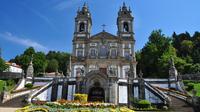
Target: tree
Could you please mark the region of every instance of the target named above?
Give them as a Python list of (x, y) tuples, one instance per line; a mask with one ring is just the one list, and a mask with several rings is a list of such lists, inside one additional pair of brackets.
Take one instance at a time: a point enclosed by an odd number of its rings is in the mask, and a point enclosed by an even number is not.
[(30, 47), (26, 49), (23, 54), (22, 54), (18, 56), (18, 55), (13, 59), (10, 60), (10, 62), (17, 63), (15, 64), (21, 65), (22, 69), (25, 71), (26, 71), (31, 60), (32, 55), (36, 54), (35, 53), (35, 51), (33, 47)]
[(0, 58), (0, 72), (2, 72), (8, 68), (9, 67), (1, 57)]
[(177, 55), (181, 57), (183, 57), (189, 54), (185, 51), (187, 48), (191, 48), (193, 45), (192, 46), (192, 41), (189, 41), (192, 39), (189, 33), (187, 32), (184, 33), (182, 33), (178, 35), (175, 33), (172, 35), (173, 41), (173, 45), (176, 49), (177, 51)]
[(47, 55), (46, 54), (46, 59), (50, 61), (50, 60), (54, 59), (58, 61), (59, 67), (58, 66), (58, 71), (64, 73), (66, 76), (67, 70), (67, 66), (69, 62), (69, 60), (70, 54), (62, 52), (57, 51), (59, 52), (53, 51), (49, 51)]
[(183, 40), (180, 45), (181, 45), (181, 47), (180, 51), (182, 52), (182, 56), (186, 57), (187, 56), (191, 55), (193, 48), (193, 42), (189, 40)]
[(39, 73), (44, 72), (45, 72), (45, 70), (47, 66), (47, 62), (45, 54), (42, 52), (38, 52), (34, 54), (33, 63), (34, 71), (36, 75), (36, 77)]
[(34, 73), (36, 77), (39, 73), (44, 72), (47, 66), (47, 64), (46, 55), (42, 52), (35, 52), (34, 48), (32, 47), (30, 47), (26, 49), (23, 54), (19, 55), (16, 56), (15, 59), (11, 59), (10, 62), (13, 62), (19, 65), (21, 65), (22, 69), (25, 71), (26, 71), (30, 63), (32, 57), (33, 55), (33, 61)]
[(48, 61), (48, 64), (46, 70), (48, 72), (56, 72), (58, 70), (59, 64), (58, 66), (58, 61), (55, 59), (51, 59), (53, 60)]
[(160, 71), (160, 64), (158, 63), (160, 59), (164, 52), (169, 48), (171, 41), (171, 39), (166, 37), (164, 34), (162, 34), (161, 30), (156, 30), (152, 32), (149, 38), (149, 40), (146, 45), (142, 48), (141, 53), (141, 58), (139, 64), (142, 67), (140, 67), (142, 70), (144, 74), (144, 77), (157, 77), (162, 76), (160, 75), (166, 76), (166, 74), (167, 73), (163, 74), (165, 72)]
[(194, 45), (192, 53), (192, 58), (194, 63), (200, 63), (200, 33), (199, 32), (195, 32), (192, 38), (193, 44)]

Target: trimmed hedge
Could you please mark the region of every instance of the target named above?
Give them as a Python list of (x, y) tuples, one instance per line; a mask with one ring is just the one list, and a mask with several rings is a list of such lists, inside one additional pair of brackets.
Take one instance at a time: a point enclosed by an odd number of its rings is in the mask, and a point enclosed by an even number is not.
[(76, 101), (83, 102), (87, 102), (88, 96), (87, 94), (74, 94), (74, 100)]
[(33, 86), (33, 84), (29, 83), (28, 82), (25, 86), (26, 88), (31, 89)]
[(151, 106), (151, 102), (150, 102), (147, 100), (140, 100), (137, 105), (138, 108), (150, 108)]

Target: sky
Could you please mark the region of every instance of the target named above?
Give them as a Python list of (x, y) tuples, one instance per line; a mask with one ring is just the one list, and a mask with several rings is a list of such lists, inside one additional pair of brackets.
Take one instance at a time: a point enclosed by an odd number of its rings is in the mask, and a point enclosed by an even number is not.
[(196, 31), (200, 31), (200, 12), (199, 8), (200, 0), (0, 0), (0, 47), (2, 50), (2, 57), (7, 61), (13, 58), (17, 55), (22, 54), (27, 47), (33, 46), (37, 51), (41, 51), (46, 53), (50, 50), (62, 51), (71, 53), (72, 49), (72, 42), (74, 30), (74, 19), (77, 13), (78, 8), (83, 6), (84, 2), (86, 2), (92, 15), (92, 19), (93, 23), (91, 35), (93, 35), (102, 31), (102, 24), (106, 24), (105, 30), (110, 33), (116, 35), (117, 31), (117, 27), (116, 23), (117, 19), (117, 14), (121, 5), (125, 2), (127, 6), (131, 8), (134, 19), (134, 26), (135, 38), (136, 42), (135, 47), (136, 50), (140, 50), (145, 44), (148, 40), (149, 36), (153, 30), (161, 29), (163, 33), (167, 36), (171, 36), (173, 32), (179, 33), (183, 33), (187, 31), (192, 34)]

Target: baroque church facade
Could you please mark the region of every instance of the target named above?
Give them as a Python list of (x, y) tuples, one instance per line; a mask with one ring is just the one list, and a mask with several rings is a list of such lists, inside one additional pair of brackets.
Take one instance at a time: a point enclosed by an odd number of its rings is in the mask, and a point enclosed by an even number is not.
[(76, 88), (76, 93), (83, 93), (88, 94), (88, 101), (101, 101), (114, 103), (118, 104), (118, 102), (127, 103), (128, 92), (127, 91), (128, 88), (127, 83), (129, 78), (136, 78), (136, 67), (137, 63), (136, 61), (134, 48), (135, 44), (134, 34), (133, 27), (133, 22), (134, 18), (131, 13), (132, 13), (130, 9), (125, 4), (121, 7), (118, 12), (118, 17), (116, 18), (117, 28), (118, 28), (117, 35), (110, 34), (104, 30), (94, 35), (91, 35), (92, 21), (92, 16), (86, 4), (82, 7), (82, 9), (77, 11), (77, 15), (75, 18), (75, 28), (73, 40), (73, 45), (72, 60), (70, 66), (71, 70), (70, 77), (75, 78), (77, 83)]
[[(136, 61), (134, 48), (135, 44), (134, 34), (133, 27), (133, 22), (134, 18), (131, 14), (131, 10), (125, 4), (119, 9), (116, 21), (118, 30), (116, 35), (110, 34), (104, 30), (94, 35), (91, 35), (92, 21), (92, 16), (86, 4), (81, 9), (77, 11), (77, 15), (75, 18), (75, 28), (73, 40), (73, 48), (72, 55), (70, 59), (69, 70), (69, 74), (65, 77), (36, 77), (32, 78), (33, 72), (33, 67), (31, 62), (29, 72), (27, 72), (26, 82), (31, 80), (34, 85), (38, 85), (42, 86), (42, 88), (34, 92), (29, 96), (28, 101), (30, 102), (39, 100), (44, 101), (55, 101), (61, 99), (74, 100), (74, 94), (77, 93), (88, 94), (88, 101), (96, 101), (112, 103), (117, 104), (126, 104), (131, 105), (131, 98), (141, 99), (145, 99), (151, 102), (152, 104), (165, 105), (169, 104), (170, 99), (163, 92), (159, 90), (154, 86), (168, 87), (168, 79), (164, 80), (163, 79), (159, 80), (159, 79), (154, 80), (150, 79), (142, 79), (142, 73), (140, 73), (137, 78), (136, 71), (136, 67), (137, 63)], [(177, 72), (175, 68), (173, 62), (169, 72), (174, 76)], [(177, 87), (177, 82), (170, 83), (171, 87)]]

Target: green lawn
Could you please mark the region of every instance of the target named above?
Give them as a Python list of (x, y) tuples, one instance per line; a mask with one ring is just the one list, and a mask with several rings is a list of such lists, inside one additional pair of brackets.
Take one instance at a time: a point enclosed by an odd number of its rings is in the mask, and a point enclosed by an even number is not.
[[(196, 95), (200, 97), (200, 81), (199, 81), (185, 80), (183, 81), (186, 89), (187, 90), (189, 84), (192, 84), (194, 86), (194, 90), (198, 91), (197, 92), (197, 94)], [(190, 90), (189, 91), (192, 95), (192, 90)]]
[(5, 81), (1, 80), (0, 81), (0, 92), (4, 91), (3, 90), (4, 85), (5, 87)]
[[(5, 91), (10, 91), (11, 89), (15, 87), (16, 84), (14, 80), (0, 80), (0, 92), (3, 92), (3, 88), (7, 90)], [(5, 88), (5, 86), (6, 86), (6, 87)]]
[(194, 88), (197, 92), (197, 94), (196, 95), (200, 97), (200, 83), (196, 83), (198, 84), (194, 84)]

